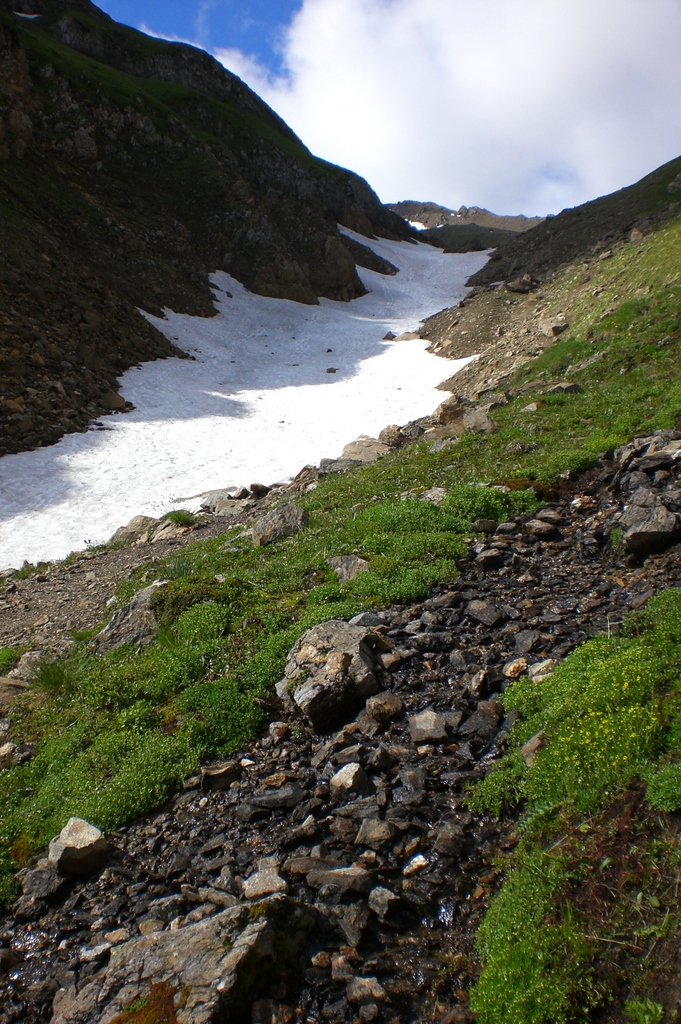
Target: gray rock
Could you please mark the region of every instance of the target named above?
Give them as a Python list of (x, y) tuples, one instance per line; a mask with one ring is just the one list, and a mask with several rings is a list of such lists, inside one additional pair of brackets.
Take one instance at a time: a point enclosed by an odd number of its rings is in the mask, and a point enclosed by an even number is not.
[(331, 567), (340, 582), (345, 582), (354, 579), (358, 574), (369, 570), (369, 563), (364, 559), (355, 555), (345, 555), (343, 556), (333, 556), (326, 559), (326, 564)]
[(154, 640), (158, 631), (158, 623), (153, 608), (153, 604), (156, 593), (168, 584), (164, 581), (158, 581), (137, 592), (130, 602), (118, 610), (109, 622), (93, 640), (98, 649), (112, 649), (126, 644), (147, 645)]
[(623, 540), (628, 551), (638, 556), (642, 556), (662, 550), (673, 542), (678, 531), (678, 522), (676, 516), (665, 507), (658, 496), (648, 488), (640, 487), (634, 493), (623, 511), (620, 523)]
[(409, 718), (408, 725), (412, 741), (418, 743), (442, 742), (447, 736), (445, 719), (431, 709), (427, 709)]
[(336, 887), (342, 894), (351, 892), (360, 894), (367, 893), (371, 887), (373, 877), (371, 872), (356, 865), (347, 867), (327, 868), (312, 870), (307, 875), (307, 883), (310, 887), (318, 889), (329, 885)]
[[(331, 620), (309, 629), (290, 651), (284, 677), (277, 686), (277, 691), (284, 700), (292, 692), (293, 702), (309, 719), (318, 732), (329, 731), (343, 718), (358, 710), (366, 698), (378, 690), (374, 669), (377, 652), (391, 649), (391, 645), (379, 634), (364, 626), (354, 626), (342, 620)], [(304, 681), (296, 685), (296, 680), (302, 677)]]
[(159, 524), (159, 520), (155, 518), (139, 515), (132, 518), (126, 526), (121, 527), (114, 533), (109, 542), (110, 544), (119, 545), (131, 545), (140, 539), (143, 534), (147, 533)]
[(277, 540), (297, 534), (310, 520), (307, 511), (292, 503), (288, 503), (270, 511), (257, 522), (253, 529), (253, 542), (255, 547), (264, 546)]
[(182, 992), (185, 1000), (177, 1019), (183, 1024), (208, 1024), (226, 1017), (229, 1007), (237, 999), (245, 1001), (256, 993), (265, 976), (270, 983), (287, 978), (289, 961), (297, 957), (320, 920), (319, 914), (310, 908), (304, 908), (280, 895), (258, 905), (258, 914), (254, 918), (252, 906), (234, 908), (176, 930), (165, 930), (138, 937), (113, 948), (108, 966), (92, 977), (77, 990), (60, 990), (51, 1024), (107, 1024), (135, 1001), (147, 997), (153, 984), (165, 983), (173, 992)]
[(82, 819), (72, 817), (57, 836), (50, 841), (48, 857), (50, 863), (60, 874), (81, 875), (92, 873), (104, 867), (108, 858), (108, 845), (101, 831)]
[(542, 334), (547, 337), (557, 337), (569, 327), (564, 314), (558, 314), (557, 316), (549, 318), (543, 318), (539, 320), (539, 329)]
[(496, 431), (497, 427), (496, 424), (482, 408), (470, 409), (465, 413), (462, 420), (464, 428), (467, 432), (490, 434)]
[(438, 854), (453, 857), (458, 857), (463, 848), (465, 840), (465, 835), (463, 830), (460, 825), (453, 823), (445, 823), (439, 830), (437, 834), (433, 849)]
[(485, 625), (492, 627), (504, 619), (504, 615), (492, 601), (471, 600), (466, 607), (466, 613), (468, 617)]
[(323, 458), (320, 462), (319, 471), (320, 475), (326, 475), (338, 472), (345, 472), (351, 469), (363, 465), (362, 461), (358, 459), (339, 459)]
[(258, 870), (244, 881), (243, 890), (243, 896), (247, 899), (258, 899), (275, 894), (288, 892), (288, 884), (278, 873), (278, 861), (276, 857), (262, 858), (258, 864)]
[(41, 666), (45, 660), (45, 655), (41, 652), (32, 650), (24, 653), (19, 660), (15, 667), (8, 672), (8, 679), (29, 683), (35, 679)]
[(354, 841), (356, 845), (367, 847), (373, 850), (377, 851), (391, 842), (397, 834), (397, 830), (394, 824), (390, 822), (384, 822), (377, 818), (373, 818), (364, 820)]
[(276, 789), (268, 789), (251, 795), (248, 799), (248, 803), (254, 807), (272, 810), (289, 809), (299, 804), (306, 796), (305, 790), (295, 784), (289, 784)]
[(439, 487), (433, 487), (419, 495), (419, 501), (428, 502), (435, 505), (441, 504), (445, 499), (447, 495), (446, 489)]
[(386, 996), (385, 991), (378, 981), (377, 977), (356, 977), (349, 981), (347, 987), (346, 994), (348, 1002), (361, 1004), (385, 1000)]
[(385, 919), (390, 909), (395, 903), (399, 903), (399, 897), (389, 889), (381, 886), (375, 888), (369, 893), (368, 902), (370, 909), (374, 911), (381, 921)]
[(364, 463), (372, 462), (389, 453), (390, 447), (374, 438), (364, 435), (360, 435), (356, 440), (347, 444), (343, 449), (342, 458), (354, 460)]

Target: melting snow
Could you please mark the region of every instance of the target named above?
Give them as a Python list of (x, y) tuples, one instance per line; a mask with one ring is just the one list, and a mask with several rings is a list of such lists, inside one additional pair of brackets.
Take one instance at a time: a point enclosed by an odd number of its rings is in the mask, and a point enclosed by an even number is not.
[(425, 341), (382, 342), (388, 329), (395, 334), (416, 329), (420, 320), (463, 297), (465, 280), (485, 263), (487, 254), (445, 254), (429, 245), (372, 240), (373, 249), (401, 269), (391, 278), (363, 269), (358, 270), (370, 293), (349, 303), (322, 300), (316, 307), (254, 295), (222, 271), (211, 276), (218, 314), (212, 319), (165, 312), (165, 319), (147, 318), (195, 359), (161, 359), (127, 371), (122, 378), (122, 394), (136, 406), (134, 412), (103, 417), (101, 428), (66, 436), (57, 445), (0, 458), (0, 568), (65, 557), (71, 551), (105, 541), (135, 514), (160, 515), (174, 507), (199, 507), (185, 499), (214, 488), (258, 482), (269, 483), (292, 477), (303, 465), (340, 455), (344, 445), (362, 433), (374, 436), (385, 426), (431, 413), (444, 396), (434, 387), (467, 361), (447, 362), (426, 352)]

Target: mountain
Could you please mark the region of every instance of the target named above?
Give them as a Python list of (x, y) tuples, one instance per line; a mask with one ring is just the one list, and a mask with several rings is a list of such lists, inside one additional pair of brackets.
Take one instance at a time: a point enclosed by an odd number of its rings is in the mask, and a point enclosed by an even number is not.
[(432, 202), (422, 202), (410, 200), (387, 205), (389, 209), (405, 219), (426, 229), (447, 226), (461, 226), (474, 224), (481, 227), (499, 229), (516, 233), (525, 231), (542, 222), (543, 218), (520, 215), (497, 215), (483, 208), (462, 206), (456, 211)]
[(681, 197), (681, 157), (662, 166), (632, 185), (574, 208), (567, 209), (502, 244), (491, 257), (486, 266), (470, 279), (469, 284), (480, 285), (529, 275), (542, 281), (562, 265), (581, 258), (609, 252), (612, 245), (630, 236), (635, 230), (642, 234), (678, 213)]
[(414, 233), (400, 217), (384, 207), (363, 178), (314, 157), (287, 125), (238, 78), (204, 52), (188, 45), (154, 39), (115, 22), (87, 0), (0, 0), (0, 455), (53, 442), (70, 430), (84, 430), (95, 415), (126, 405), (117, 392), (117, 376), (141, 360), (180, 354), (140, 316), (139, 308), (158, 313), (163, 307), (206, 316), (214, 314), (207, 274), (221, 268), (260, 294), (315, 304), (320, 296), (346, 301), (365, 293), (355, 263), (389, 274), (395, 269), (364, 247), (341, 236), (338, 223), (365, 235), (408, 240)]
[(523, 232), (541, 223), (542, 218), (534, 217), (497, 215), (478, 207), (461, 207), (456, 211), (431, 202), (424, 203), (409, 200), (390, 205), (389, 209), (406, 219), (415, 228), (420, 231), (421, 239), (441, 248), (446, 252), (459, 252), (478, 251), (496, 247), (509, 241), (516, 233)]

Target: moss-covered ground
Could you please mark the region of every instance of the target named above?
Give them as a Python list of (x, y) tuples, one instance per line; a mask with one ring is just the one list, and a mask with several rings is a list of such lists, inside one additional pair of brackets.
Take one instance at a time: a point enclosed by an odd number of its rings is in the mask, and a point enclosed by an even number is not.
[[(550, 287), (569, 304), (571, 329), (540, 357), (523, 367), (512, 387), (535, 382), (536, 412), (526, 412), (526, 392), (493, 413), (499, 429), (490, 436), (467, 435), (438, 452), (427, 440), (412, 444), (365, 468), (326, 478), (300, 499), (311, 519), (298, 536), (256, 550), (239, 528), (141, 568), (117, 595), (121, 602), (154, 578), (170, 580), (157, 599), (162, 630), (152, 646), (96, 654), (86, 637), (79, 637), (69, 659), (44, 668), (35, 686), (13, 705), (14, 738), (36, 743), (34, 760), (0, 775), (0, 837), (5, 898), (11, 897), (15, 864), (40, 850), (71, 814), (80, 815), (108, 830), (158, 805), (203, 759), (230, 754), (262, 726), (289, 647), (310, 625), (331, 617), (346, 617), (364, 608), (420, 599), (435, 582), (453, 578), (476, 518), (504, 519), (535, 504), (538, 485), (552, 487), (561, 473), (587, 468), (604, 452), (638, 434), (677, 425), (681, 414), (681, 222), (677, 221), (589, 268), (589, 290), (582, 287), (585, 267), (569, 268)], [(480, 1021), (534, 1023), (582, 1018), (622, 984), (602, 969), (603, 950), (659, 951), (678, 925), (668, 888), (677, 874), (675, 815), (681, 792), (676, 764), (679, 741), (677, 678), (681, 648), (681, 604), (676, 592), (651, 604), (649, 611), (631, 622), (628, 636), (594, 641), (574, 654), (546, 683), (534, 688), (522, 679), (505, 699), (522, 713), (513, 751), (471, 799), (488, 813), (527, 813), (524, 839), (479, 937), (484, 970), (472, 999)], [(622, 897), (603, 925), (587, 892), (597, 878), (612, 886), (612, 863), (623, 866)], [(631, 1020), (656, 1020), (658, 999), (643, 973), (627, 998)], [(339, 585), (324, 559), (355, 552), (369, 560), (370, 571)], [(524, 738), (544, 728), (546, 745), (529, 771), (517, 752)], [(542, 395), (540, 384), (566, 375), (583, 387), (578, 394)], [(449, 496), (439, 508), (418, 500), (421, 489), (444, 486)], [(595, 853), (615, 846), (618, 829), (628, 836), (628, 852)], [(11, 664), (17, 653), (0, 652), (4, 663)]]

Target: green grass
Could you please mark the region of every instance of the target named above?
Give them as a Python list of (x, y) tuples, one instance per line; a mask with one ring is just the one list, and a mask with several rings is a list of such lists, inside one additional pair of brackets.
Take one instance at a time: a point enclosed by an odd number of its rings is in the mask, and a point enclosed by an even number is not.
[[(333, 617), (347, 618), (362, 609), (422, 599), (434, 583), (454, 578), (476, 518), (506, 519), (537, 506), (527, 482), (553, 483), (559, 474), (593, 464), (602, 452), (641, 432), (674, 425), (681, 409), (679, 338), (681, 281), (675, 271), (681, 251), (681, 226), (678, 222), (648, 238), (642, 252), (629, 247), (593, 269), (587, 295), (581, 269), (558, 278), (548, 300), (564, 307), (571, 296), (571, 333), (519, 373), (513, 386), (551, 380), (598, 351), (605, 357), (568, 375), (582, 384), (582, 394), (543, 396), (537, 413), (523, 413), (525, 394), (493, 413), (500, 429), (489, 437), (469, 435), (440, 452), (423, 440), (362, 469), (321, 479), (316, 489), (300, 498), (311, 519), (300, 535), (257, 549), (248, 536), (231, 531), (213, 540), (193, 543), (165, 559), (144, 566), (119, 588), (120, 602), (157, 577), (170, 581), (156, 598), (161, 630), (157, 641), (144, 650), (124, 649), (98, 656), (83, 636), (69, 659), (43, 671), (37, 686), (17, 700), (12, 717), (16, 737), (36, 743), (35, 760), (0, 774), (0, 842), (7, 874), (14, 862), (43, 847), (69, 816), (76, 813), (107, 829), (158, 805), (202, 759), (231, 753), (258, 730), (263, 720), (262, 703), (283, 671), (287, 651), (308, 626)], [(631, 758), (631, 778), (662, 740), (639, 689), (632, 687), (639, 704), (621, 703), (621, 717), (636, 716), (635, 740), (600, 744), (605, 755)], [(580, 783), (579, 735), (563, 722), (564, 760), (546, 763), (543, 799), (563, 800), (562, 786), (589, 793)], [(522, 770), (516, 752), (490, 780), (501, 788), (497, 804), (529, 797), (535, 782)], [(341, 585), (325, 561), (330, 556), (355, 552), (368, 559), (370, 570)], [(675, 801), (672, 749), (649, 784), (662, 809)], [(407, 495), (436, 485), (447, 489), (447, 499), (437, 507)], [(544, 727), (545, 708), (532, 713), (528, 703), (526, 722)], [(607, 690), (612, 701), (623, 697), (615, 674)], [(593, 707), (594, 744), (599, 739), (597, 706)], [(622, 778), (620, 762), (611, 766), (613, 783)], [(492, 485), (500, 483), (522, 488), (507, 493)], [(648, 694), (652, 669), (641, 668)]]
[[(597, 638), (578, 649), (543, 682), (534, 684), (526, 677), (511, 685), (504, 695), (504, 708), (518, 711), (521, 719), (512, 731), (512, 750), (470, 794), (469, 803), (476, 812), (496, 814), (522, 805), (524, 838), (515, 856), (515, 863), (477, 936), (484, 969), (471, 998), (479, 1024), (501, 1024), (506, 1010), (517, 1024), (542, 1024), (585, 1019), (590, 1006), (609, 1001), (609, 989), (594, 982), (594, 966), (602, 952), (599, 942), (624, 945), (621, 913), (597, 928), (570, 893), (595, 867), (590, 856), (567, 840), (571, 833), (584, 836), (601, 828), (605, 811), (633, 785), (644, 783), (648, 812), (681, 810), (681, 590), (672, 590), (651, 600), (645, 611), (630, 617), (620, 638)], [(529, 769), (519, 752), (524, 742), (543, 729), (545, 744)], [(636, 849), (639, 860), (660, 858), (650, 842), (655, 829), (648, 825)], [(645, 1002), (630, 1003), (630, 1014), (638, 1013)], [(652, 897), (652, 906), (663, 914), (659, 899)], [(620, 882), (624, 903), (627, 877)]]

